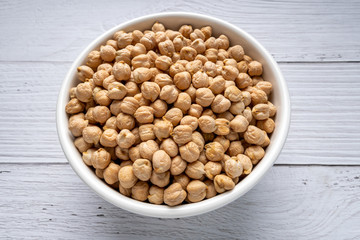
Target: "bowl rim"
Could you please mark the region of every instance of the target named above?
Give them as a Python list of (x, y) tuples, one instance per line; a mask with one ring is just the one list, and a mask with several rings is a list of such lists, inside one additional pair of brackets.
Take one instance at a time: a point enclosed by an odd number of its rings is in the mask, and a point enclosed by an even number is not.
[[(240, 28), (223, 20), (213, 17), (197, 13), (179, 12), (167, 12), (163, 13), (156, 13), (136, 18), (122, 23), (108, 30), (99, 36), (88, 45), (78, 56), (69, 69), (63, 82), (58, 97), (56, 115), (56, 126), (60, 144), (67, 159), (73, 169), (82, 180), (102, 198), (116, 206), (131, 212), (151, 217), (172, 218), (187, 217), (202, 214), (219, 208), (237, 199), (243, 195), (256, 185), (275, 162), (281, 151), (285, 143), (288, 134), (290, 123), (290, 99), (287, 86), (279, 67), (276, 62), (267, 50), (252, 36)], [(125, 28), (129, 25), (132, 25), (160, 17), (175, 17), (173, 16), (195, 18), (203, 20), (215, 21), (222, 25), (225, 25), (246, 41), (249, 42), (257, 48), (266, 62), (270, 65), (277, 77), (276, 83), (283, 89), (279, 93), (282, 100), (280, 104), (282, 114), (279, 116), (283, 125), (277, 126), (278, 136), (271, 152), (266, 152), (266, 155), (247, 177), (237, 184), (235, 188), (231, 191), (226, 192), (209, 199), (204, 200), (200, 202), (171, 207), (164, 205), (157, 205), (141, 202), (125, 196), (109, 187), (100, 179), (85, 165), (80, 157), (81, 162), (76, 156), (78, 152), (73, 143), (69, 138), (69, 131), (67, 127), (67, 115), (65, 111), (65, 106), (69, 98), (67, 94), (73, 80), (73, 75), (76, 71), (77, 67), (82, 63), (85, 56), (102, 42), (112, 36), (115, 31)]]

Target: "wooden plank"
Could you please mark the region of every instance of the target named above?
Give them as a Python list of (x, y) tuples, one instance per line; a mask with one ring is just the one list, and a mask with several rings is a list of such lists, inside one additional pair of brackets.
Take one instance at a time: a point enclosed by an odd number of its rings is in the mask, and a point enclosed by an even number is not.
[(267, 239), (360, 239), (360, 176), (358, 167), (334, 167), (280, 166), (273, 167), (261, 182), (245, 195), (234, 202), (218, 210), (199, 216), (181, 219), (162, 219), (145, 217), (127, 212), (104, 201), (93, 192), (78, 178), (67, 164), (53, 165), (34, 165), (0, 164), (0, 210), (1, 214), (0, 223), (0, 233), (2, 237), (7, 238), (46, 239), (60, 236), (67, 239), (88, 239), (88, 237), (99, 239), (119, 238), (124, 239), (132, 238), (141, 239), (168, 239), (168, 237), (186, 239), (263, 239), (265, 235)]
[(360, 20), (360, 2), (355, 0), (349, 1), (322, 0), (314, 1), (265, 1), (259, 0), (248, 2), (208, 0), (208, 1), (194, 0), (190, 1), (186, 0), (173, 1), (159, 0), (154, 2), (126, 0), (121, 2), (113, 0), (104, 2), (100, 1), (56, 1), (49, 4), (45, 0), (32, 2), (4, 0), (0, 6), (0, 32), (1, 52), (0, 61), (73, 61), (83, 48), (99, 35), (122, 22), (141, 16), (158, 12), (180, 11), (189, 12), (194, 11), (223, 19), (236, 25), (253, 35), (269, 50), (278, 61), (360, 61), (360, 32), (358, 27)]
[[(288, 83), (292, 104), (292, 119), (290, 131), (286, 144), (277, 162), (281, 164), (323, 164), (338, 165), (347, 164), (360, 165), (360, 108), (359, 101), (360, 83), (358, 79), (360, 72), (360, 64), (329, 63), (315, 64), (305, 64), (281, 64), (280, 66)], [(33, 63), (21, 62), (19, 63), (0, 63), (0, 103), (0, 162), (66, 162), (65, 158), (58, 142), (55, 123), (55, 115), (57, 94), (70, 63)]]

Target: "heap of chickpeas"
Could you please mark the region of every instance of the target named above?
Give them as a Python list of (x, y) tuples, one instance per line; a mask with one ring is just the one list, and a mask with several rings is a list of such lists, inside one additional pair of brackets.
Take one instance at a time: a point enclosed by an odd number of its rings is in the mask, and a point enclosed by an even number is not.
[(156, 22), (151, 30), (127, 32), (119, 31), (99, 49), (89, 52), (86, 65), (78, 67), (78, 79), (82, 82), (70, 90), (70, 100), (66, 106), (66, 111), (69, 115), (69, 129), (75, 138), (74, 144), (82, 155), (84, 163), (94, 169), (96, 175), (122, 194), (140, 201), (173, 206), (188, 202), (197, 202), (232, 189), (237, 183), (251, 172), (253, 167), (264, 157), (266, 147), (271, 142), (268, 135), (273, 132), (275, 125), (273, 118), (276, 113), (276, 108), (268, 99), (272, 89), (272, 84), (261, 77), (263, 72), (262, 64), (245, 55), (244, 50), (240, 45), (231, 46), (228, 38), (224, 34), (213, 38), (211, 26), (195, 29), (190, 25), (182, 25), (178, 31), (166, 30), (163, 24)]

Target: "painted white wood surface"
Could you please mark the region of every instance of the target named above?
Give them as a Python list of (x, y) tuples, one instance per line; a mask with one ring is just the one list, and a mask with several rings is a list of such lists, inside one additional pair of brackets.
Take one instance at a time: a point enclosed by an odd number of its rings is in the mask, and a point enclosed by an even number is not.
[[(246, 2), (220, 0), (136, 1), (20, 1), (0, 0), (0, 211), (0, 238), (35, 239), (59, 238), (76, 239), (92, 238), (103, 239), (166, 239), (170, 236), (175, 238), (204, 239), (360, 239), (360, 17), (360, 1), (338, 1), (328, 0), (306, 1), (263, 1), (259, 0)], [(288, 139), (276, 165), (257, 186), (243, 197), (228, 206), (204, 215), (189, 218), (165, 220), (139, 216), (114, 207), (93, 193), (75, 174), (67, 163), (58, 142), (55, 124), (55, 104), (60, 85), (71, 63), (87, 44), (104, 31), (126, 20), (147, 14), (166, 11), (195, 11), (224, 19), (244, 29), (258, 39), (272, 54), (279, 63), (288, 83), (292, 104), (292, 121)]]

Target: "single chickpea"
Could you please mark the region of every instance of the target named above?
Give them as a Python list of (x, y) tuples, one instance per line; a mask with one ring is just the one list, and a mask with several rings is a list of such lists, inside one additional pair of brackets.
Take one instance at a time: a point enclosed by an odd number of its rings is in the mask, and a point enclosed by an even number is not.
[(233, 81), (225, 81), (225, 89), (231, 86), (236, 86), (235, 82)]
[(159, 148), (158, 144), (153, 140), (149, 140), (145, 142), (141, 142), (140, 145), (139, 149), (141, 157), (145, 159), (152, 160), (153, 155)]
[(206, 157), (205, 151), (203, 149), (200, 153), (199, 159), (197, 159), (205, 165), (208, 161), (209, 162), (207, 158)]
[[(120, 107), (122, 103), (122, 101), (118, 100), (113, 100), (111, 104), (110, 105), (110, 112), (115, 116), (116, 116), (121, 113), (121, 111)], [(93, 118), (92, 114), (92, 110), (89, 115), (89, 118)], [(93, 109), (93, 107), (89, 109), (87, 113), (88, 114), (90, 109)], [(95, 124), (95, 121), (94, 122)]]
[(87, 111), (85, 115), (85, 119), (88, 120), (89, 123), (91, 124), (95, 124), (96, 122), (93, 116), (93, 111), (94, 107), (90, 107)]
[(136, 140), (134, 144), (138, 144), (141, 143), (141, 140), (139, 132), (139, 128), (135, 128), (132, 130), (131, 131), (135, 136)]
[(95, 106), (93, 110), (93, 117), (95, 121), (100, 123), (103, 124), (111, 117), (111, 113), (109, 109), (105, 106)]
[(154, 109), (154, 116), (158, 118), (162, 117), (164, 116), (166, 112), (168, 107), (167, 106), (166, 102), (162, 100), (158, 99), (154, 101), (150, 106), (151, 107)]
[(230, 121), (231, 121), (235, 118), (233, 114), (231, 112), (227, 111), (224, 112), (217, 115), (217, 118), (224, 118)]
[(159, 150), (153, 153), (152, 162), (154, 170), (157, 173), (163, 173), (169, 170), (171, 165), (171, 160), (169, 155), (163, 150)]
[(140, 126), (139, 127), (139, 134), (142, 141), (153, 140), (155, 139), (154, 129), (154, 125), (152, 124), (145, 124)]
[(71, 89), (70, 87), (69, 94), (70, 99), (75, 98), (76, 98), (76, 88), (78, 87), (72, 87)]
[(226, 83), (225, 79), (221, 76), (218, 76), (209, 81), (209, 88), (214, 94), (218, 94), (222, 93), (225, 89), (225, 85)]
[(231, 86), (225, 89), (224, 96), (230, 100), (230, 101), (234, 102), (238, 102), (242, 100), (242, 94), (240, 89), (239, 89), (235, 86)]
[(164, 41), (159, 43), (158, 46), (158, 47), (160, 54), (170, 57), (172, 56), (175, 51), (174, 43), (170, 40), (166, 40)]
[(216, 119), (216, 115), (214, 113), (211, 109), (205, 109), (202, 114), (202, 116), (209, 116), (213, 118), (214, 119)]
[(123, 195), (129, 197), (131, 196), (131, 188), (126, 188), (122, 187), (119, 183), (119, 192)]
[(176, 62), (180, 60), (181, 58), (179, 53), (174, 52), (172, 57), (171, 58), (172, 62)]
[(230, 108), (231, 104), (230, 100), (229, 100), (222, 95), (220, 94), (214, 98), (214, 100), (211, 105), (211, 108), (214, 113), (221, 113), (225, 112)]
[(205, 152), (207, 159), (211, 161), (221, 161), (224, 157), (224, 152), (225, 152), (223, 147), (220, 143), (216, 142), (212, 142), (205, 145), (205, 147), (206, 151)]
[(91, 85), (89, 82), (85, 82), (77, 85), (75, 93), (76, 98), (82, 102), (89, 102), (93, 99), (92, 90), (93, 90)]
[(202, 132), (207, 133), (211, 133), (215, 131), (216, 130), (216, 126), (215, 119), (209, 116), (201, 116), (198, 120), (199, 128), (200, 128)]
[(246, 119), (248, 122), (249, 123), (251, 122), (253, 118), (251, 109), (249, 108), (251, 107), (246, 107), (243, 112), (242, 114)]
[(106, 149), (100, 148), (98, 150), (94, 152), (91, 158), (91, 161), (94, 168), (99, 169), (104, 169), (109, 165), (111, 161), (111, 157), (110, 153), (105, 150)]
[(130, 78), (131, 72), (130, 66), (127, 63), (123, 62), (118, 62), (114, 64), (113, 69), (113, 74), (116, 79), (117, 80), (119, 81), (124, 80), (128, 80)]
[(133, 168), (133, 172), (136, 177), (137, 178), (142, 181), (147, 181), (150, 179), (152, 172), (152, 166), (151, 162), (147, 159), (142, 159), (140, 158), (135, 160), (132, 166)]
[(105, 130), (109, 129), (118, 130), (117, 126), (116, 125), (116, 118), (117, 117), (113, 116), (111, 117), (106, 121), (104, 126), (103, 129)]
[(107, 95), (108, 95), (108, 91), (106, 90), (100, 90), (95, 93), (94, 98), (95, 102), (102, 106), (108, 106), (110, 105), (112, 101)]
[(118, 134), (116, 130), (112, 129), (106, 129), (102, 134), (100, 138), (100, 143), (105, 147), (116, 147), (117, 145), (116, 139)]
[(244, 102), (240, 101), (241, 102), (236, 102), (231, 104), (229, 111), (233, 114), (235, 115), (239, 115), (242, 114), (245, 108), (245, 106)]
[(155, 34), (155, 38), (156, 44), (158, 44), (167, 40), (166, 33), (164, 32), (156, 32)]
[(212, 181), (208, 179), (208, 180), (205, 181), (204, 183), (205, 183), (207, 187), (206, 192), (206, 198), (208, 199), (213, 197), (216, 196), (217, 192), (216, 193), (215, 187), (213, 181)]
[(86, 151), (82, 153), (82, 158), (84, 162), (87, 166), (92, 166), (92, 164), (91, 160), (93, 156), (93, 153), (98, 150), (94, 148), (91, 148)]
[(238, 156), (237, 154), (237, 158), (239, 162), (241, 162), (243, 169), (243, 174), (246, 175), (250, 174), (251, 170), (252, 172), (253, 165), (250, 158), (247, 156), (243, 154), (239, 154)]
[(127, 89), (127, 96), (132, 97), (139, 93), (140, 93), (140, 89), (139, 88), (135, 82), (127, 82), (125, 85), (125, 86)]
[(226, 190), (230, 190), (234, 188), (235, 186), (235, 184), (232, 179), (224, 174), (220, 174), (216, 176), (215, 175), (214, 182), (215, 189), (218, 193), (222, 193), (226, 191)]
[(169, 171), (162, 173), (157, 173), (154, 171), (153, 171), (150, 179), (151, 183), (159, 187), (163, 187), (167, 186), (170, 182), (170, 171)]
[(89, 66), (83, 65), (77, 68), (78, 75), (78, 79), (83, 82), (85, 82), (86, 79), (91, 79), (93, 76), (94, 72)]
[(135, 57), (131, 60), (131, 64), (134, 70), (135, 69), (142, 67), (145, 68), (149, 68), (151, 67), (151, 63), (150, 56), (149, 54), (141, 54)]
[(248, 65), (248, 72), (250, 76), (258, 76), (262, 75), (263, 71), (262, 64), (260, 62), (256, 61), (251, 61)]
[(144, 97), (142, 93), (139, 93), (135, 95), (134, 97), (139, 103), (140, 108), (142, 106), (149, 106), (151, 101), (145, 98)]
[(135, 160), (136, 162), (136, 160), (141, 158), (140, 151), (140, 145), (137, 145), (128, 149), (130, 150), (128, 152), (130, 160), (134, 162)]
[(103, 176), (106, 183), (110, 184), (114, 184), (114, 183), (118, 182), (118, 173), (120, 169), (120, 167), (119, 165), (114, 163), (110, 163), (104, 170), (103, 172)]
[(181, 109), (177, 108), (171, 108), (171, 109), (167, 111), (163, 118), (168, 121), (172, 123), (174, 127), (175, 126), (178, 125), (183, 117), (183, 113), (182, 113)]
[(99, 127), (95, 126), (88, 126), (84, 128), (82, 133), (84, 140), (88, 143), (96, 144), (99, 143), (102, 132), (102, 131)]
[(211, 62), (215, 63), (217, 61), (218, 55), (218, 50), (214, 48), (208, 48), (205, 52), (205, 57)]
[(241, 61), (237, 63), (237, 67), (240, 73), (247, 73), (248, 69), (248, 63), (245, 61)]
[(199, 60), (202, 62), (203, 66), (208, 60), (204, 55), (198, 54), (195, 58), (195, 60)]
[(117, 41), (112, 39), (109, 39), (106, 43), (106, 45), (113, 47), (115, 50), (118, 50)]
[(227, 37), (224, 35), (220, 35), (216, 40), (216, 44), (217, 44), (219, 49), (222, 49), (227, 50), (229, 47), (229, 43), (230, 45), (229, 41), (228, 37)]
[(188, 193), (187, 197), (190, 202), (198, 202), (202, 200), (206, 197), (206, 193), (207, 185), (201, 181), (197, 180), (193, 180), (187, 185), (186, 189)]
[(218, 136), (212, 141), (220, 143), (223, 147), (224, 151), (227, 151), (230, 145), (230, 140), (226, 139), (226, 137), (222, 136)]
[(155, 124), (154, 127), (153, 131), (156, 137), (160, 140), (164, 139), (169, 137), (171, 132), (172, 132), (173, 128), (173, 124), (170, 121), (166, 120), (162, 120), (164, 121), (160, 121)]
[(193, 75), (202, 69), (202, 62), (199, 60), (193, 60), (195, 61), (191, 61), (187, 63), (185, 67), (187, 72), (188, 72), (192, 75)]
[(267, 103), (269, 106), (269, 117), (274, 117), (277, 111), (277, 109), (269, 100)]
[(170, 138), (166, 138), (168, 139), (163, 140), (160, 146), (160, 149), (165, 151), (170, 157), (174, 157), (178, 155), (178, 147), (176, 143)]
[(268, 102), (268, 98), (265, 92), (261, 90), (257, 89), (255, 89), (251, 94), (251, 101), (253, 105), (256, 105), (262, 103), (266, 104)]
[(137, 100), (133, 97), (125, 97), (122, 102), (121, 106), (120, 107), (121, 111), (127, 114), (133, 115), (140, 106), (138, 100)]
[[(221, 61), (227, 60), (231, 60), (228, 58), (230, 58), (229, 54), (226, 50), (222, 49), (219, 49), (218, 52), (217, 59)], [(237, 67), (236, 64), (235, 67)]]
[(258, 104), (254, 106), (252, 110), (253, 117), (257, 120), (265, 120), (269, 118), (269, 105), (267, 104)]
[(271, 95), (270, 94), (272, 90), (272, 84), (270, 82), (266, 81), (261, 81), (257, 83), (255, 87), (259, 89), (264, 91), (267, 95)]
[(102, 63), (102, 58), (101, 60), (100, 52), (95, 50), (89, 53), (87, 57), (87, 61), (86, 65), (87, 65), (94, 70)]
[(268, 135), (266, 134), (264, 143), (260, 146), (264, 148), (267, 147), (270, 143), (270, 139)]
[(237, 115), (230, 123), (230, 127), (233, 131), (243, 133), (241, 132), (245, 132), (247, 130), (249, 123), (245, 116), (239, 115)]
[(76, 114), (83, 111), (85, 107), (83, 103), (78, 100), (77, 98), (73, 98), (67, 103), (65, 109), (66, 113), (71, 114)]
[(141, 91), (143, 95), (143, 97), (152, 101), (153, 102), (156, 100), (160, 93), (160, 88), (158, 84), (154, 82), (143, 82), (141, 86)]
[(69, 118), (69, 129), (73, 135), (73, 136), (78, 137), (82, 135), (82, 132), (84, 128), (88, 126), (89, 121), (87, 120), (85, 120), (85, 116), (83, 113), (79, 113), (79, 114), (74, 115)]
[(171, 104), (175, 102), (178, 96), (178, 91), (174, 85), (167, 85), (163, 87), (160, 92), (160, 99), (163, 100), (169, 104)]
[(264, 157), (265, 153), (264, 149), (260, 146), (251, 146), (247, 148), (246, 149), (244, 154), (250, 158), (253, 165), (257, 164), (260, 160)]
[(209, 80), (208, 76), (205, 72), (199, 71), (198, 71), (193, 75), (192, 79), (192, 83), (195, 88), (205, 88), (209, 86)]
[(228, 135), (230, 132), (230, 123), (227, 119), (223, 118), (217, 118), (215, 121), (216, 130), (214, 132), (215, 134), (220, 135)]
[(195, 58), (197, 54), (196, 50), (194, 48), (190, 47), (183, 47), (180, 51), (180, 55), (181, 59), (184, 59), (188, 61), (192, 61), (196, 59)]
[(114, 82), (108, 85), (108, 90), (107, 95), (110, 99), (119, 100), (123, 99), (126, 95), (127, 93), (127, 89), (122, 83), (116, 82)]
[(215, 97), (211, 90), (207, 88), (200, 88), (196, 90), (196, 103), (202, 106), (202, 107), (206, 107), (210, 106), (213, 101)]
[(115, 47), (114, 49), (113, 47), (109, 45), (104, 45), (106, 46), (101, 46), (100, 49), (100, 55), (103, 60), (107, 62), (111, 62), (115, 59), (116, 53)]
[(186, 144), (179, 147), (179, 151), (182, 159), (183, 159), (190, 163), (195, 161), (198, 160), (200, 153), (198, 146), (195, 142), (194, 142), (191, 141)]
[(154, 79), (154, 82), (160, 86), (160, 88), (162, 88), (168, 85), (172, 85), (174, 84), (172, 79), (168, 74), (160, 73), (161, 74), (157, 74)]
[(131, 166), (131, 161), (127, 161), (129, 160), (129, 153), (128, 149), (124, 149), (119, 147), (120, 146), (116, 146), (115, 149), (115, 153), (116, 157), (120, 159), (121, 160), (123, 160), (120, 165), (120, 167), (124, 166), (125, 162), (127, 162), (129, 166), (130, 164)]
[(238, 133), (232, 130), (231, 130), (229, 134), (225, 136), (228, 140), (232, 141), (236, 141), (240, 139), (238, 138), (240, 138)]
[(181, 125), (187, 125), (191, 127), (194, 132), (197, 129), (198, 125), (198, 119), (195, 117), (188, 115), (184, 117), (183, 117), (180, 122)]
[(129, 165), (127, 166), (121, 167), (118, 174), (118, 178), (121, 186), (125, 188), (131, 188), (135, 185), (138, 180), (138, 179), (134, 174), (133, 170), (133, 166)]
[(268, 119), (257, 121), (257, 122), (256, 126), (262, 130), (263, 130), (267, 133), (269, 134), (273, 132), (275, 127), (275, 123), (273, 119), (269, 118)]
[(134, 30), (132, 33), (133, 40), (133, 44), (139, 43), (141, 38), (142, 38), (144, 34), (140, 31), (138, 30)]
[(172, 65), (170, 67), (169, 73), (171, 77), (173, 77), (178, 73), (186, 71), (185, 66), (184, 67), (181, 63), (180, 64), (178, 60), (177, 62), (176, 62)]
[(203, 32), (199, 29), (195, 29), (191, 34), (190, 32), (190, 37), (191, 41), (194, 41), (198, 39), (205, 40), (205, 36)]
[(173, 79), (175, 85), (181, 90), (185, 90), (185, 89), (189, 88), (189, 87), (191, 83), (191, 76), (189, 72), (179, 72), (181, 73), (177, 73), (174, 77), (174, 81)]
[(173, 40), (174, 48), (176, 52), (180, 52), (181, 49), (185, 46), (186, 46), (187, 43), (185, 39), (182, 35), (180, 35), (176, 37)]
[(241, 141), (232, 141), (230, 144), (228, 151), (230, 157), (237, 156), (239, 154), (243, 154), (244, 152), (244, 147), (242, 145)]
[(190, 181), (190, 179), (186, 174), (182, 173), (183, 174), (173, 176), (174, 178), (173, 183), (179, 183), (184, 190), (186, 189), (186, 187)]
[(191, 103), (191, 98), (188, 93), (182, 92), (178, 95), (178, 97), (174, 104), (174, 107), (179, 109), (182, 110), (183, 113), (185, 113), (190, 109)]
[(218, 49), (218, 45), (216, 41), (215, 37), (211, 37), (211, 36), (205, 41), (205, 45), (207, 49), (214, 48), (214, 49)]
[(171, 134), (174, 141), (178, 144), (185, 144), (191, 141), (192, 139), (192, 129), (190, 126), (184, 125), (180, 125), (176, 127), (175, 127), (172, 133)]
[(193, 179), (201, 179), (205, 173), (204, 166), (204, 164), (199, 161), (193, 161), (195, 162), (188, 163), (187, 168), (186, 166), (185, 174), (189, 177)]
[(244, 56), (244, 50), (241, 45), (237, 45), (230, 47), (228, 50), (229, 56), (234, 59), (238, 62), (242, 60)]
[(165, 28), (164, 25), (158, 22), (155, 22), (152, 27), (152, 31), (156, 33), (157, 32), (165, 32)]
[(174, 31), (169, 29), (165, 31), (166, 35), (169, 39), (173, 41), (174, 39), (175, 38), (180, 35), (181, 35), (181, 33), (177, 31)]
[(201, 105), (197, 104), (192, 104), (190, 107), (189, 111), (188, 109), (188, 114), (197, 118), (199, 118), (201, 116), (203, 109)]
[(147, 53), (146, 49), (144, 45), (140, 43), (136, 43), (134, 47), (132, 48), (131, 53), (130, 52), (132, 58), (133, 58), (137, 56), (142, 54), (146, 54)]
[(211, 37), (212, 33), (212, 29), (211, 26), (207, 26), (203, 27), (200, 29), (203, 34), (204, 34), (205, 40)]
[(190, 38), (190, 35), (193, 31), (193, 29), (191, 25), (182, 25), (179, 30), (179, 31), (184, 37), (189, 38)]
[(159, 187), (155, 185), (152, 185), (149, 190), (148, 200), (150, 203), (159, 205), (163, 203), (164, 199), (164, 189)]
[(142, 67), (138, 67), (140, 68), (136, 68), (133, 72), (134, 82), (138, 84), (145, 82), (151, 79), (152, 75), (150, 69), (148, 68)]
[(170, 67), (172, 64), (172, 59), (170, 57), (166, 56), (162, 56), (158, 57), (155, 61), (155, 66), (159, 69), (163, 71), (167, 71)]
[(117, 38), (117, 40), (118, 48), (121, 49), (126, 47), (131, 44), (133, 40), (133, 36), (132, 33), (124, 33), (126, 32), (119, 34)]
[(204, 40), (200, 39), (197, 39), (193, 41), (190, 45), (190, 47), (194, 48), (196, 50), (197, 54), (203, 54), (206, 50), (206, 48)]
[(77, 148), (80, 153), (86, 152), (89, 149), (94, 145), (91, 143), (86, 142), (83, 137), (79, 137), (75, 139), (74, 142), (75, 147)]
[(155, 66), (155, 62), (158, 57), (159, 57), (157, 53), (152, 50), (148, 52), (147, 53), (148, 61), (149, 61), (151, 69), (149, 70), (152, 70), (153, 74), (152, 80), (156, 75), (157, 74), (161, 73)]
[(135, 121), (133, 117), (127, 114), (121, 113), (120, 112), (117, 116), (116, 122), (116, 126), (121, 130), (125, 129), (132, 130), (135, 126)]
[(242, 89), (252, 85), (253, 80), (251, 78), (247, 73), (242, 72), (238, 74), (235, 80), (235, 82), (238, 88)]
[(237, 68), (237, 61), (234, 59), (229, 59), (227, 58), (223, 60), (223, 65), (226, 66), (232, 66), (236, 68)]
[(124, 148), (127, 149), (131, 147), (135, 142), (135, 137), (133, 133), (129, 130), (127, 129), (123, 129), (123, 131), (122, 129), (118, 135), (117, 134), (116, 141), (120, 148)]
[(109, 152), (111, 156), (111, 160), (114, 161), (118, 159), (117, 155), (116, 157), (116, 152), (115, 147), (104, 147), (105, 150)]
[(179, 183), (172, 183), (164, 192), (164, 203), (167, 205), (171, 206), (175, 206), (181, 204), (185, 199), (187, 195), (186, 191), (185, 191)]
[(134, 114), (134, 116), (139, 123), (152, 123), (154, 119), (153, 112), (154, 114), (154, 110), (151, 107), (147, 106), (142, 106), (138, 108)]
[(177, 156), (172, 159), (170, 169), (170, 173), (175, 176), (175, 175), (179, 175), (184, 172), (187, 166), (187, 162), (180, 157), (181, 156)]
[(249, 125), (246, 132), (244, 134), (244, 138), (246, 142), (252, 144), (257, 145), (261, 145), (265, 142), (266, 136), (266, 132), (254, 126), (250, 125)]
[(125, 49), (121, 49), (116, 52), (115, 62), (123, 62), (129, 65), (131, 64), (131, 52), (127, 49), (123, 48)]
[(104, 169), (95, 169), (95, 173), (98, 178), (103, 179), (104, 179), (103, 173)]
[(220, 174), (222, 169), (222, 166), (220, 162), (216, 162), (210, 161), (206, 163), (204, 167), (206, 177), (211, 180), (213, 180), (215, 176)]
[(193, 142), (197, 145), (200, 152), (203, 151), (205, 143), (205, 141), (203, 135), (199, 132), (196, 131), (192, 133), (192, 142)]
[(139, 181), (131, 188), (131, 197), (136, 200), (141, 201), (146, 201), (148, 197), (149, 193), (149, 185), (147, 182)]
[[(217, 71), (215, 63), (211, 62), (212, 61), (208, 61), (204, 63), (203, 70), (207, 75), (211, 77), (215, 77), (217, 75)], [(210, 80), (209, 83), (210, 85)]]
[(191, 83), (189, 87), (189, 88), (185, 90), (185, 94), (186, 92), (190, 97), (192, 102), (195, 102), (196, 96), (196, 87), (195, 89)]

